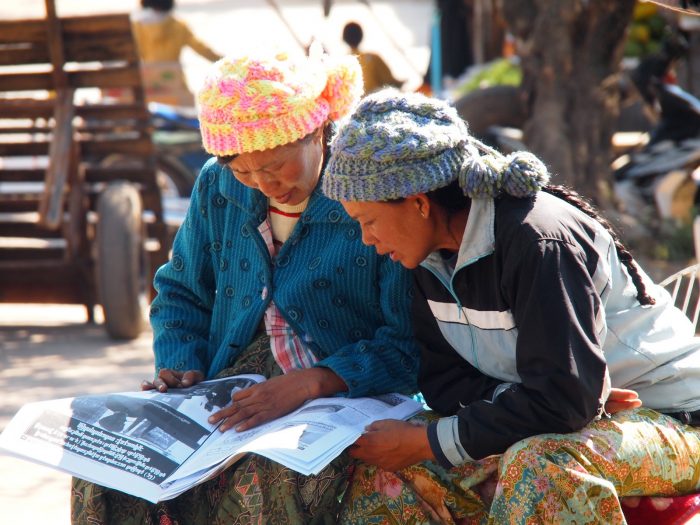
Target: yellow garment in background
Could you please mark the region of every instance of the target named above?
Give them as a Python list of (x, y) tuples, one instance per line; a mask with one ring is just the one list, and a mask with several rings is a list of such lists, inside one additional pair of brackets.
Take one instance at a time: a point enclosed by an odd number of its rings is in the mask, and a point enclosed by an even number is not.
[(161, 21), (150, 21), (133, 19), (132, 24), (134, 35), (141, 59), (148, 62), (159, 61), (179, 61), (181, 52), (184, 47), (189, 47), (202, 56), (211, 61), (219, 60), (220, 56), (196, 37), (185, 23), (170, 15), (165, 15)]
[(180, 61), (180, 55), (183, 48), (188, 47), (210, 61), (218, 60), (220, 56), (195, 36), (186, 24), (169, 14), (148, 10), (144, 10), (132, 16), (132, 29), (142, 64), (142, 73), (147, 100), (167, 104), (185, 106), (194, 106), (194, 99), (186, 84), (185, 77)]
[(389, 68), (382, 58), (375, 53), (363, 52), (353, 49), (352, 53), (357, 56), (363, 74), (365, 95), (384, 87), (400, 87), (403, 83), (394, 77)]

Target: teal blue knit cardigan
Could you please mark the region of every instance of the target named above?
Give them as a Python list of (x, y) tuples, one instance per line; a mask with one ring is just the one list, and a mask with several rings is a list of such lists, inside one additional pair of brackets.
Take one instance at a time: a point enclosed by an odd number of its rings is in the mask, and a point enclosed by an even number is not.
[(291, 235), (273, 261), (257, 228), (267, 215), (267, 199), (259, 191), (249, 189), (237, 181), (228, 167), (220, 166), (212, 159), (204, 167), (198, 179), (186, 218), (175, 238), (171, 260), (159, 269), (155, 278), (155, 287), (158, 293), (151, 306), (150, 317), (154, 333), (155, 368), (200, 369), (209, 378), (231, 365), (252, 340), (271, 298), (296, 333), (306, 340), (319, 360), (317, 366), (329, 367), (344, 380), (352, 397), (395, 391), (415, 393), (419, 355), (413, 339), (410, 318), (410, 274), (404, 268), (362, 244), (359, 227), (344, 211), (341, 204), (326, 198), (317, 187)]

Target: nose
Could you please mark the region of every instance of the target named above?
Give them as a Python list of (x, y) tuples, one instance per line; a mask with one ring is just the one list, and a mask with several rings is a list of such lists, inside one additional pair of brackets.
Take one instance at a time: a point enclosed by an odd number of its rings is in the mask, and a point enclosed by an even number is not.
[(377, 243), (376, 242), (376, 237), (369, 233), (365, 227), (361, 226), (361, 239), (363, 243), (364, 244), (368, 246), (372, 246)]
[(251, 177), (251, 181), (255, 188), (259, 190), (263, 193), (268, 197), (274, 195), (275, 191), (279, 185), (277, 181), (270, 179), (269, 176), (257, 173), (253, 173)]

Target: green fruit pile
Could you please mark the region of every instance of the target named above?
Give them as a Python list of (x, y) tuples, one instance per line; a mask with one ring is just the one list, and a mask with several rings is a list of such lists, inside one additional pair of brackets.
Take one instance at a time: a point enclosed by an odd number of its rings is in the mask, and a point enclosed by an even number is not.
[(475, 66), (471, 67), (455, 91), (458, 96), (462, 96), (474, 90), (488, 87), (496, 85), (512, 85), (516, 86), (520, 84), (522, 80), (522, 71), (516, 60), (505, 58), (500, 58), (479, 66)]
[(652, 3), (638, 1), (635, 6), (632, 21), (629, 27), (628, 35), (624, 49), (624, 56), (640, 58), (649, 54), (655, 53), (660, 50), (665, 28), (667, 24), (666, 20), (659, 14), (657, 5)]

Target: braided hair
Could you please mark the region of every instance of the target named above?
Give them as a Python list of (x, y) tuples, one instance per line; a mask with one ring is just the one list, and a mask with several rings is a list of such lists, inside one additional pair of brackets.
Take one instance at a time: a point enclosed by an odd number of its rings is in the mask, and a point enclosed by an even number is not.
[(632, 255), (624, 245), (609, 221), (599, 214), (595, 207), (575, 191), (563, 186), (555, 185), (547, 185), (541, 190), (559, 198), (572, 205), (602, 225), (612, 237), (619, 259), (626, 267), (630, 275), (637, 290), (637, 299), (641, 305), (654, 305), (656, 302), (654, 298), (648, 294), (646, 287), (639, 272), (639, 268), (634, 260)]

